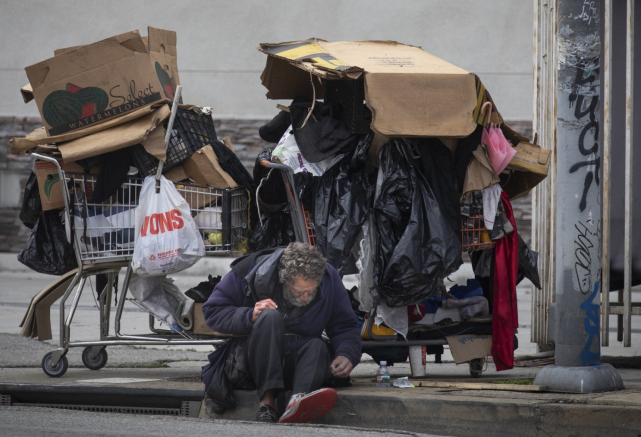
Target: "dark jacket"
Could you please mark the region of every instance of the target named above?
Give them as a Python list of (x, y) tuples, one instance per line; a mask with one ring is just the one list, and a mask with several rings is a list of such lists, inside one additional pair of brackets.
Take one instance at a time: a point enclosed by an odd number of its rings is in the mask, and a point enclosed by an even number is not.
[[(286, 307), (282, 294), (282, 287), (278, 279), (278, 265), (283, 248), (264, 250), (238, 259), (231, 264), (232, 271), (221, 280), (203, 307), (203, 312), (207, 325), (215, 331), (237, 335), (248, 335), (253, 327), (251, 316), (255, 302), (269, 298), (275, 301), (284, 317), (286, 330), (301, 337), (299, 341), (287, 344), (287, 349), (293, 349), (310, 338), (320, 338), (324, 330), (329, 337), (334, 354), (347, 357), (355, 367), (361, 360), (361, 344), (360, 329), (346, 290), (336, 269), (328, 264), (318, 292), (314, 300), (304, 307), (286, 311)], [(203, 381), (207, 384), (207, 376), (221, 363), (216, 350), (210, 357), (210, 365), (203, 367)]]

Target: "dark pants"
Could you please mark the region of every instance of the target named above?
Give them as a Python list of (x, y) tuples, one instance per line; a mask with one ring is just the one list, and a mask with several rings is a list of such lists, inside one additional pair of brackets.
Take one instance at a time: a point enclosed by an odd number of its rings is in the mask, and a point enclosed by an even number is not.
[(263, 311), (257, 320), (247, 340), (246, 345), (249, 369), (257, 388), (257, 395), (260, 400), (267, 390), (275, 390), (275, 396), (283, 389), (291, 389), (293, 393), (307, 393), (320, 389), (324, 381), (330, 374), (330, 357), (328, 347), (322, 339), (314, 338), (309, 340), (289, 352), (286, 347), (286, 332), (282, 315), (277, 310), (269, 309)]

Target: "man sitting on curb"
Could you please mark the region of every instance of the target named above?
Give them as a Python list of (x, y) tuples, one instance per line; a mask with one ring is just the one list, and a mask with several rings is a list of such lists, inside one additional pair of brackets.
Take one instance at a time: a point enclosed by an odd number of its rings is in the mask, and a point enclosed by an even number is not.
[[(215, 331), (248, 337), (235, 342), (235, 351), (241, 350), (242, 357), (235, 357), (233, 351), (226, 352), (230, 357), (223, 360), (215, 352), (210, 355), (210, 365), (203, 368), (203, 379), (208, 386), (217, 365), (230, 366), (233, 361), (236, 367), (248, 367), (244, 371), (254, 380), (260, 402), (260, 407), (256, 421), (274, 422), (278, 420), (274, 401), (280, 393), (291, 388), (293, 394), (279, 423), (303, 423), (323, 416), (332, 409), (337, 399), (336, 391), (330, 388), (320, 388), (329, 377), (346, 378), (360, 361), (361, 353), (360, 330), (341, 279), (335, 268), (328, 264), (315, 247), (302, 243), (292, 243), (286, 248), (269, 249), (240, 258), (232, 263), (230, 272), (216, 287), (203, 308), (206, 324)], [(323, 330), (330, 337), (330, 348), (322, 338)], [(225, 375), (231, 374), (226, 368)]]

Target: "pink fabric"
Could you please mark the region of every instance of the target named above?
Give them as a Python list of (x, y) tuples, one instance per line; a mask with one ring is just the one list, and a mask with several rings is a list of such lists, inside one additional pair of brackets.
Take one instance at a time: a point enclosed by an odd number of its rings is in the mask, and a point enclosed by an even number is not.
[(501, 173), (507, 166), (516, 153), (516, 149), (514, 149), (505, 137), (500, 129), (496, 127), (490, 127), (489, 130), (483, 128), (482, 139), (482, 143), (486, 145), (487, 151), (492, 165), (497, 175)]

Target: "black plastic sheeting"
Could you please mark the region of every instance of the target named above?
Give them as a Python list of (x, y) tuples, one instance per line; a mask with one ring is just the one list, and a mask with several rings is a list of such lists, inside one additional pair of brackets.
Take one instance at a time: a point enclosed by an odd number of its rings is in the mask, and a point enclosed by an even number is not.
[(539, 290), (541, 288), (538, 266), (538, 253), (531, 250), (530, 249), (518, 233), (517, 232), (519, 243), (519, 265), (517, 279), (517, 285), (525, 278), (529, 279)]
[(320, 177), (320, 182), (317, 189), (315, 199), (314, 222), (316, 234), (316, 245), (319, 250), (326, 258), (329, 264), (335, 267), (342, 276), (363, 224), (366, 219), (372, 203), (373, 189), (368, 180), (365, 170), (370, 145), (373, 137), (371, 133), (359, 141), (354, 151), (337, 158), (336, 162)]
[(32, 229), (35, 225), (42, 210), (40, 195), (39, 189), (36, 176), (34, 172), (31, 172), (25, 187), (21, 209), (19, 215), (20, 219), (26, 227)]
[(462, 250), (460, 241), (443, 215), (428, 183), (411, 162), (404, 147), (395, 139), (383, 146), (379, 155), (382, 177), (374, 203), (374, 214), (377, 236), (376, 258), (374, 269), (374, 279), (380, 295), (386, 304), (391, 307), (400, 307), (416, 303), (440, 293), (443, 289), (442, 282), (445, 277), (460, 267), (462, 263)]
[(61, 222), (59, 210), (51, 210), (42, 212), (33, 228), (27, 243), (26, 249), (18, 255), (18, 260), (31, 269), (41, 273), (55, 275), (62, 275), (78, 267), (73, 247), (67, 239), (64, 226)]
[(296, 241), (293, 225), (289, 213), (277, 212), (266, 216), (263, 220), (262, 226), (260, 223), (255, 227), (250, 236), (248, 243), (248, 249), (250, 253), (265, 249), (288, 245), (290, 243)]

